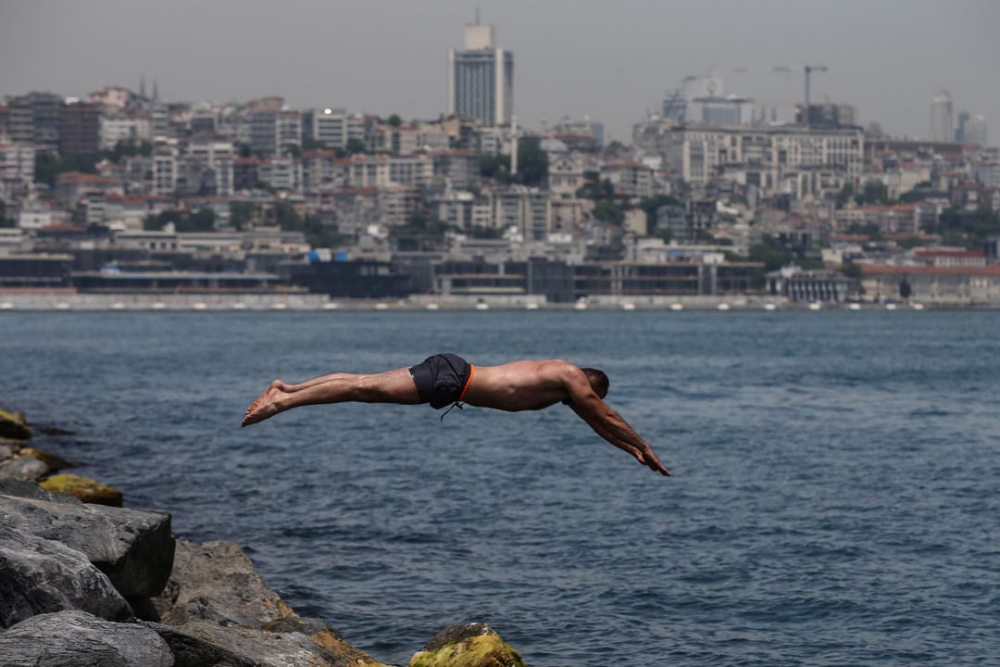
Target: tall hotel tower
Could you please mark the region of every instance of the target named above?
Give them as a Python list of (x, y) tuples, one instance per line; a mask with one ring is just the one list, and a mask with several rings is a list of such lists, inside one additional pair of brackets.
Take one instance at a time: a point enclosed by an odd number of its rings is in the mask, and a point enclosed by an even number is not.
[(955, 137), (951, 98), (947, 92), (941, 92), (933, 96), (931, 110), (931, 140), (937, 142), (950, 142), (954, 141)]
[(449, 49), (448, 62), (448, 113), (481, 121), (486, 126), (508, 125), (513, 116), (513, 74), (514, 66), (512, 53), (496, 47), (493, 25), (480, 24), (477, 16), (476, 24), (465, 26), (465, 50)]

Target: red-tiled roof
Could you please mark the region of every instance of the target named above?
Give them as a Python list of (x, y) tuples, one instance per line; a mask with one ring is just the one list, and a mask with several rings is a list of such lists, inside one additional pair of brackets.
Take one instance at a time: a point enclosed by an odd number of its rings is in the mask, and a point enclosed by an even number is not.
[(57, 175), (57, 184), (71, 184), (75, 183), (84, 184), (82, 183), (97, 185), (97, 184), (112, 185), (120, 184), (117, 180), (81, 172), (67, 172)]
[(986, 256), (982, 251), (970, 250), (942, 250), (929, 249), (925, 250), (918, 250), (914, 253), (920, 257), (955, 257), (982, 258)]

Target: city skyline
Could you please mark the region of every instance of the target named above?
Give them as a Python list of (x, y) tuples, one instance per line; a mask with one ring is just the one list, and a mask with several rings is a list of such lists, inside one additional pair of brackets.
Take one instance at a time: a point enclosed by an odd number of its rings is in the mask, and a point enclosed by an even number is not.
[[(989, 28), (1000, 23), (1000, 5), (974, 0), (961, 3), (921, 2), (841, 3), (836, 6), (775, 0), (764, 2), (715, 4), (710, 9), (691, 3), (573, 3), (571, 12), (565, 3), (478, 3), (482, 22), (496, 26), (498, 44), (514, 53), (518, 63), (514, 109), (520, 123), (537, 130), (544, 119), (587, 115), (606, 124), (612, 139), (629, 141), (632, 125), (660, 107), (663, 97), (688, 75), (720, 74), (728, 92), (751, 96), (776, 108), (780, 117), (790, 118), (792, 105), (801, 101), (803, 85), (800, 73), (733, 72), (735, 68), (824, 64), (830, 71), (813, 74), (812, 100), (855, 104), (861, 124), (877, 122), (891, 135), (930, 137), (930, 104), (935, 92), (949, 90), (955, 110), (1000, 119), (1000, 91), (991, 84), (991, 63), (1000, 62), (1000, 48), (990, 39)], [(6, 2), (0, 3), (0, 61), (15, 64), (0, 71), (0, 94), (13, 95), (41, 89), (76, 97), (111, 84), (137, 89), (140, 78), (157, 82), (163, 99), (189, 102), (242, 100), (271, 94), (282, 95), (293, 108), (337, 106), (378, 114), (398, 113), (405, 118), (434, 118), (447, 111), (447, 50), (461, 47), (465, 25), (474, 22), (477, 4), (446, 0), (411, 5), (387, 0), (340, 6), (302, 1), (279, 7), (256, 3), (196, 5), (185, 1), (168, 6), (107, 0), (83, 4)]]

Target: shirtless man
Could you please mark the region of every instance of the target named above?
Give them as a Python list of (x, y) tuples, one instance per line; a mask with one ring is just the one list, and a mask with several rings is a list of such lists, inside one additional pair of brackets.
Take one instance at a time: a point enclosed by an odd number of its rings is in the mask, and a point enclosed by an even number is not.
[(297, 406), (346, 402), (391, 403), (409, 405), (428, 403), (436, 409), (465, 402), (470, 405), (513, 412), (543, 409), (558, 403), (566, 404), (599, 435), (613, 445), (631, 454), (642, 464), (664, 475), (670, 474), (650, 447), (626, 422), (619, 414), (603, 402), (610, 384), (607, 377), (601, 370), (578, 367), (563, 360), (519, 361), (497, 366), (474, 366), (454, 354), (437, 354), (414, 366), (371, 375), (336, 373), (316, 378), (300, 384), (290, 385), (276, 380), (247, 409), (242, 426), (251, 425)]

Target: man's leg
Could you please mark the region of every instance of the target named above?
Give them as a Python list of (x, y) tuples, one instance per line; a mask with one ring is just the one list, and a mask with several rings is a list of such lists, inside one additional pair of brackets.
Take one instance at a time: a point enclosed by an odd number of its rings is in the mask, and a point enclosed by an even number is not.
[(296, 385), (289, 385), (276, 381), (249, 407), (243, 422), (243, 426), (259, 422), (286, 410), (304, 405), (327, 404), (346, 402), (391, 403), (410, 405), (420, 403), (418, 392), (407, 367), (373, 375), (361, 375), (338, 373), (325, 376)]

